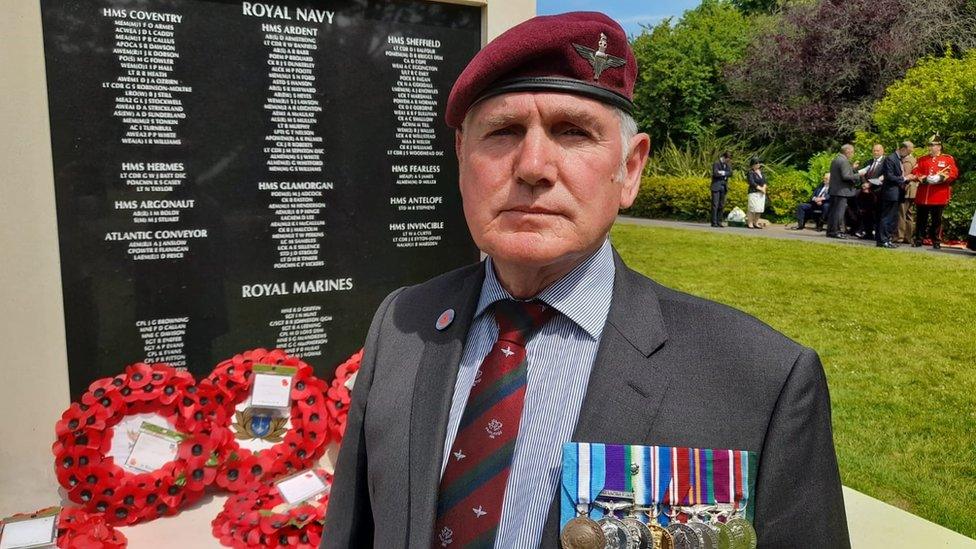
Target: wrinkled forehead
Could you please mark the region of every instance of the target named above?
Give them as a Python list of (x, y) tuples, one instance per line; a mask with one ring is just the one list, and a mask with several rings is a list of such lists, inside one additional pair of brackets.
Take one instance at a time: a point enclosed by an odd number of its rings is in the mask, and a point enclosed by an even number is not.
[(599, 101), (585, 97), (567, 93), (547, 92), (520, 92), (498, 95), (482, 100), (470, 109), (464, 121), (464, 128), (473, 127), (504, 126), (516, 124), (567, 122), (582, 126), (604, 129), (619, 127), (620, 121), (613, 108)]

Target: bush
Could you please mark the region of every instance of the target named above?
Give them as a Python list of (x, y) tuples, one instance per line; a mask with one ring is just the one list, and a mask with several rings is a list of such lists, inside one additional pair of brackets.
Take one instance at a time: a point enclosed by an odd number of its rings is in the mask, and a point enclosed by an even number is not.
[[(710, 178), (694, 177), (644, 176), (640, 190), (632, 207), (621, 213), (638, 217), (702, 221), (709, 219), (711, 208)], [(797, 203), (808, 200), (812, 187), (808, 184), (804, 172), (793, 170), (784, 170), (769, 175), (769, 192), (766, 217), (772, 221), (781, 222), (791, 219)], [(742, 179), (733, 179), (729, 184), (726, 212), (737, 206), (746, 211), (747, 201), (747, 183)]]
[(952, 197), (944, 213), (943, 228), (943, 238), (947, 240), (966, 240), (973, 215), (976, 210), (976, 174), (965, 174), (954, 186)]
[(696, 178), (710, 177), (712, 165), (724, 151), (731, 153), (733, 158), (733, 172), (740, 176), (748, 167), (749, 159), (755, 156), (763, 159), (767, 169), (770, 173), (785, 169), (791, 158), (789, 154), (782, 154), (771, 144), (758, 149), (751, 147), (732, 136), (720, 136), (711, 131), (706, 131), (680, 147), (668, 137), (660, 146), (652, 142), (653, 153), (650, 157), (645, 171), (646, 175)]
[[(710, 215), (711, 203), (710, 180), (705, 178), (690, 177), (646, 176), (642, 179), (640, 190), (632, 207), (622, 213), (629, 215), (648, 218), (664, 218), (686, 220), (707, 220)], [(730, 189), (727, 199), (728, 209), (737, 206), (745, 209), (747, 185), (741, 180), (732, 180), (729, 185)]]
[(819, 186), (823, 179), (824, 174), (829, 173), (831, 164), (833, 160), (839, 152), (824, 151), (816, 154), (809, 159), (808, 164), (808, 168), (806, 173), (807, 179), (811, 186), (811, 190)]
[(808, 201), (815, 187), (809, 182), (808, 172), (792, 169), (770, 174), (768, 178), (767, 201), (765, 217), (773, 221), (784, 222), (794, 218), (797, 203)]

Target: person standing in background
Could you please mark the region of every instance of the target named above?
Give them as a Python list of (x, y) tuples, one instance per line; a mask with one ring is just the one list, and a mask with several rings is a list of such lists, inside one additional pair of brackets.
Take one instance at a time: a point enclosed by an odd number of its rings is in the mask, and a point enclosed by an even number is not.
[(929, 141), (929, 154), (920, 158), (913, 172), (919, 179), (920, 184), (916, 194), (917, 222), (913, 247), (920, 247), (927, 232), (934, 250), (941, 249), (941, 237), (943, 212), (951, 197), (951, 184), (958, 178), (958, 169), (952, 156), (942, 153), (942, 140), (936, 133)]
[(722, 227), (721, 221), (723, 216), (728, 186), (728, 181), (732, 173), (731, 164), (731, 152), (723, 152), (718, 161), (714, 163), (712, 167), (711, 192), (711, 227)]
[(850, 160), (854, 154), (854, 145), (845, 143), (841, 148), (841, 152), (832, 160), (830, 168), (830, 188), (829, 192), (831, 205), (827, 233), (827, 237), (842, 239), (846, 238), (843, 228), (848, 199), (856, 196), (860, 179), (859, 175), (855, 172), (856, 164), (852, 165)]
[(757, 157), (753, 157), (750, 162), (750, 170), (747, 175), (748, 189), (748, 199), (747, 228), (754, 229), (760, 229), (759, 221), (765, 209), (765, 205), (767, 186), (767, 182), (765, 177), (762, 172), (763, 165), (761, 160)]
[(976, 213), (974, 213), (970, 227), (968, 233), (967, 246), (971, 251), (976, 251)]
[[(866, 186), (862, 186), (862, 192), (859, 196), (865, 205), (870, 204), (870, 209), (863, 213), (867, 214), (862, 216), (862, 225), (858, 232), (857, 236), (864, 239), (874, 239), (876, 235), (876, 229), (877, 221), (882, 218), (880, 192), (882, 188), (885, 153), (884, 146), (876, 142), (872, 147), (872, 159), (858, 172)], [(865, 192), (870, 193), (866, 196), (861, 197)]]
[(902, 171), (906, 179), (906, 184), (903, 188), (900, 197), (900, 201), (896, 242), (911, 244), (915, 226), (915, 215), (913, 207), (918, 186), (918, 178), (912, 173), (918, 161), (914, 155), (914, 144), (910, 141), (903, 141), (901, 147), (909, 152), (901, 157)]
[(876, 246), (887, 248), (895, 248), (898, 246), (891, 242), (893, 229), (896, 227), (900, 195), (907, 182), (902, 169), (902, 157), (910, 153), (903, 143), (902, 146), (884, 159), (881, 174), (882, 184), (879, 191), (879, 204), (877, 220), (875, 230)]

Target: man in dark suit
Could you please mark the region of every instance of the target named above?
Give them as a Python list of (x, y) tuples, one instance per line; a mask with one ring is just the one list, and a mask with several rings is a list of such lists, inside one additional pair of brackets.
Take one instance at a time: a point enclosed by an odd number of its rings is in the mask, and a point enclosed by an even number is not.
[(716, 162), (712, 165), (711, 184), (711, 227), (722, 227), (722, 222), (728, 187), (728, 181), (732, 173), (731, 162), (731, 153), (725, 151)]
[(830, 167), (830, 182), (829, 191), (831, 205), (827, 233), (828, 237), (841, 239), (846, 238), (843, 228), (848, 199), (855, 196), (860, 183), (860, 177), (856, 171), (856, 165), (852, 165), (850, 160), (854, 154), (854, 146), (850, 144), (843, 144), (840, 152), (833, 160)]
[(882, 187), (885, 153), (883, 145), (875, 143), (872, 148), (872, 156), (858, 172), (862, 179), (861, 190), (855, 198), (858, 210), (859, 225), (855, 232), (855, 236), (864, 239), (875, 239), (876, 235), (875, 229), (878, 221), (881, 217), (881, 207), (880, 192)]
[(813, 192), (811, 198), (806, 202), (797, 205), (796, 216), (797, 222), (795, 227), (790, 227), (791, 230), (804, 230), (806, 221), (812, 218), (816, 220), (816, 230), (821, 232), (824, 221), (829, 215), (829, 173), (824, 175), (822, 182)]
[(889, 155), (884, 160), (882, 174), (882, 184), (879, 192), (880, 208), (875, 231), (876, 243), (877, 247), (892, 248), (897, 248), (897, 244), (892, 243), (892, 234), (897, 227), (900, 199), (902, 193), (908, 184), (908, 180), (903, 172), (902, 158), (912, 153), (909, 142), (903, 142), (897, 150)]
[[(587, 12), (534, 18), (506, 32), (478, 53), (456, 82), (447, 105), (447, 124), (455, 129), (460, 188), (468, 227), (487, 260), (389, 294), (377, 311), (367, 337), (336, 470), (322, 545), (329, 548), (558, 547), (561, 448), (568, 441), (740, 449), (756, 452), (758, 463), (754, 489), (755, 523), (760, 547), (849, 548), (841, 486), (831, 432), (830, 404), (825, 375), (817, 355), (742, 312), (663, 287), (627, 267), (607, 240), (617, 212), (634, 202), (649, 149), (649, 136), (639, 133), (629, 113), (637, 67), (624, 30), (605, 15)], [(597, 46), (604, 59), (582, 55)]]

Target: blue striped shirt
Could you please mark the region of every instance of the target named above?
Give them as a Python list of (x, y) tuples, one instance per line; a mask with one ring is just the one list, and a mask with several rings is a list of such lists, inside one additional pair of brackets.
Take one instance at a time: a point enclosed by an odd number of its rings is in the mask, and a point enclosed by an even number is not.
[[(562, 445), (571, 440), (579, 415), (588, 382), (610, 306), (615, 268), (610, 244), (608, 239), (600, 249), (569, 273), (536, 296), (559, 312), (527, 344), (527, 389), (511, 470), (504, 497), (501, 521), (495, 544), (496, 548), (533, 548), (539, 546), (550, 506), (559, 486), (561, 475)], [(451, 456), (451, 450), (477, 370), (497, 338), (497, 327), (489, 308), (494, 302), (512, 297), (498, 282), (490, 257), (486, 262), (486, 274), (478, 304), (463, 352), (450, 412), (442, 464), (442, 475)]]

